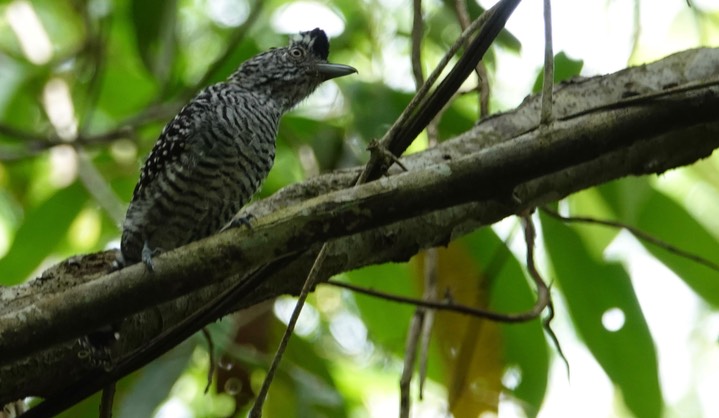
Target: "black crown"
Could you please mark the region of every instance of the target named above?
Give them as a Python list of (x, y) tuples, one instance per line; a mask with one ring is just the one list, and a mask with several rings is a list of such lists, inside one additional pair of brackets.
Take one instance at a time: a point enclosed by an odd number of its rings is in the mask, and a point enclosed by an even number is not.
[(317, 56), (323, 60), (327, 60), (329, 53), (329, 42), (327, 37), (324, 31), (318, 28), (316, 28), (309, 32), (309, 35), (311, 40), (312, 50), (313, 54)]

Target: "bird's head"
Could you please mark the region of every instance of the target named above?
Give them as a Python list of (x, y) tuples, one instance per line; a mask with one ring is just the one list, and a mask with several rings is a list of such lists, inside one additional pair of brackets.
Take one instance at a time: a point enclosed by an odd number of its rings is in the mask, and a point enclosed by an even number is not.
[(330, 79), (355, 73), (356, 69), (347, 65), (330, 63), (327, 60), (329, 52), (329, 42), (325, 32), (318, 28), (309, 31), (301, 32), (291, 38), (289, 46), (279, 48), (275, 48), (257, 55), (242, 64), (236, 72), (230, 77), (230, 81), (237, 83), (248, 89), (269, 94), (272, 99), (281, 103), (285, 110), (292, 107), (315, 90), (320, 83)]

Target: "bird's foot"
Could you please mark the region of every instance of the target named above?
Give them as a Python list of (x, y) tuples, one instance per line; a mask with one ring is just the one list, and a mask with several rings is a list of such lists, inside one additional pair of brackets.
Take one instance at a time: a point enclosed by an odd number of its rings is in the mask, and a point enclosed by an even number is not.
[(141, 254), (142, 260), (145, 265), (150, 272), (154, 272), (154, 264), (153, 257), (158, 254), (162, 253), (162, 249), (158, 248), (150, 248), (148, 241), (145, 241)]
[(108, 326), (92, 332), (78, 339), (79, 350), (77, 353), (78, 358), (82, 359), (93, 368), (101, 368), (106, 371), (112, 370), (115, 364), (112, 354), (113, 348), (119, 339), (119, 333), (115, 327)]
[(234, 228), (244, 226), (251, 230), (253, 229), (251, 222), (256, 217), (252, 214), (247, 214), (242, 216), (238, 216), (232, 219), (226, 226), (222, 231)]

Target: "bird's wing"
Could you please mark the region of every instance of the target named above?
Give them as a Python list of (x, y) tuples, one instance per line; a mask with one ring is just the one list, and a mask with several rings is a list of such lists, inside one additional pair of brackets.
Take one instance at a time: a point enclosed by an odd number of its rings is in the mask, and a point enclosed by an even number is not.
[(151, 185), (161, 173), (165, 171), (168, 166), (181, 164), (183, 157), (186, 157), (191, 146), (198, 141), (198, 137), (208, 123), (212, 123), (210, 119), (213, 112), (209, 111), (209, 102), (195, 99), (184, 107), (165, 127), (158, 138), (141, 170), (140, 178), (134, 190), (135, 196)]

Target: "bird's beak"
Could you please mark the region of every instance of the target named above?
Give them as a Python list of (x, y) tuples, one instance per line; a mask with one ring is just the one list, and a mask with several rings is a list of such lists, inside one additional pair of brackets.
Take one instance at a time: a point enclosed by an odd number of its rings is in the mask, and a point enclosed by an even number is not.
[(341, 64), (327, 63), (321, 63), (316, 65), (317, 72), (326, 80), (344, 76), (354, 73), (358, 73), (356, 69), (350, 66)]

